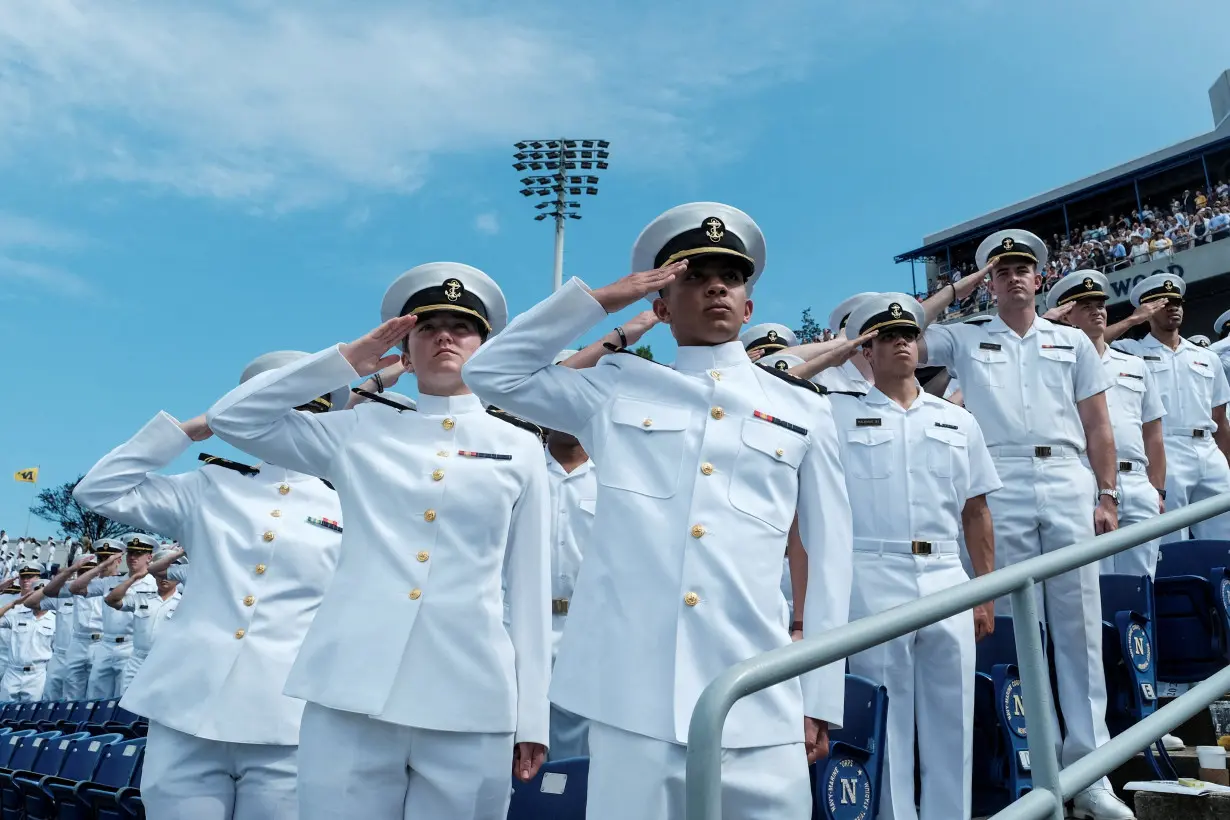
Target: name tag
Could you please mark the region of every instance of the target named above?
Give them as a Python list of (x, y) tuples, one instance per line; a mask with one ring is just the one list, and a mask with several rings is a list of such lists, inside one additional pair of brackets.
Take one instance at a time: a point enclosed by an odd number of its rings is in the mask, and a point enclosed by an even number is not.
[(856, 419), (856, 426), (861, 427), (879, 427), (883, 423), (881, 418), (876, 417), (874, 418), (860, 418)]
[(1143, 376), (1135, 374), (1121, 372), (1117, 375), (1120, 377), (1133, 378), (1131, 379), (1143, 380)]
[(1208, 366), (1206, 362), (1200, 361), (1193, 361), (1193, 364), (1200, 367), (1207, 367)]
[(753, 415), (759, 419), (784, 428), (805, 436), (809, 433), (807, 429), (796, 425), (763, 412), (756, 410)]
[(138, 609), (143, 610), (149, 609), (147, 604), (142, 604), (138, 606)]
[(1058, 345), (1044, 344), (1040, 346), (1043, 349), (1066, 350), (1074, 350), (1074, 346), (1064, 345)]
[(459, 450), (457, 454), (462, 457), (496, 460), (511, 460), (513, 455), (507, 454), (483, 453), (479, 452)]
[(958, 430), (960, 428), (956, 425), (946, 423), (937, 422), (935, 424), (936, 427), (941, 428), (954, 430)]
[(1143, 355), (1143, 359), (1147, 361), (1161, 361), (1161, 356)]
[(341, 533), (343, 529), (339, 522), (324, 518), (307, 517), (306, 522), (327, 529)]
[(979, 344), (979, 349), (985, 350), (998, 351), (1002, 349), (1000, 344), (987, 342), (983, 342)]

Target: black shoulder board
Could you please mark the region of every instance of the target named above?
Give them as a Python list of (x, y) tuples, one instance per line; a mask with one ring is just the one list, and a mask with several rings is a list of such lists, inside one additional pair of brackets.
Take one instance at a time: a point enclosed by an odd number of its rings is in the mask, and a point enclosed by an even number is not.
[(390, 407), (400, 412), (412, 409), (384, 397), (379, 394), (357, 388), (352, 388), (352, 392), (364, 398), (364, 399)]
[(208, 465), (213, 465), (236, 471), (245, 476), (256, 475), (260, 472), (259, 468), (247, 465), (224, 458), (209, 455), (205, 453), (199, 454), (198, 459)]
[(792, 375), (785, 371), (781, 371), (769, 366), (762, 365), (757, 363), (761, 370), (794, 386), (802, 388), (818, 394), (825, 394), (829, 391), (809, 380)]
[(620, 347), (610, 343), (604, 343), (603, 347), (612, 353), (621, 353), (633, 355), (650, 363), (657, 364), (660, 366), (664, 366), (663, 364), (655, 360), (640, 356), (633, 351), (625, 347)]
[(866, 393), (854, 391), (835, 391), (826, 389), (822, 387), (822, 392), (827, 395), (843, 395), (861, 399), (866, 397)]
[(492, 416), (536, 435), (541, 441), (545, 442), (546, 438), (546, 433), (543, 428), (529, 421), (513, 415), (506, 412), (493, 405), (487, 408), (487, 413)]

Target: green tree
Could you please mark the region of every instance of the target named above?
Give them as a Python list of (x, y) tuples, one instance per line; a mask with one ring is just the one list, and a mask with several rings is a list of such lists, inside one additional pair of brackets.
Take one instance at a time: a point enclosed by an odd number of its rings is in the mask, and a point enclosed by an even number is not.
[(651, 361), (655, 361), (651, 346), (647, 344), (641, 344), (633, 350), (634, 354)]
[(129, 532), (140, 531), (80, 506), (71, 493), (84, 476), (79, 476), (76, 480), (64, 483), (56, 487), (41, 490), (30, 508), (30, 512), (39, 518), (58, 525), (61, 537), (72, 537), (79, 541), (88, 539), (93, 542), (103, 538), (113, 538)]
[(801, 327), (795, 331), (799, 343), (809, 343), (822, 340), (823, 330), (815, 321), (812, 316), (810, 306), (802, 311), (801, 322)]

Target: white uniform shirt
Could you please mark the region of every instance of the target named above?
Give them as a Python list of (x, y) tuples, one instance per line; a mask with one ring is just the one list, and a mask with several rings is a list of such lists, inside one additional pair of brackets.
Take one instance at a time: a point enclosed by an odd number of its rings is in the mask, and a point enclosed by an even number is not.
[[(864, 394), (868, 393), (872, 387), (856, 366), (853, 361), (846, 361), (840, 366), (823, 370), (814, 377), (813, 381), (822, 386), (831, 392), (852, 392)], [(862, 355), (860, 351), (854, 355)]]
[(174, 618), (159, 626), (159, 637), (121, 703), (124, 707), (183, 733), (221, 742), (297, 745), (303, 701), (282, 694), (288, 674), (325, 591), (333, 579), (341, 537), (337, 531), (307, 519), (342, 521), (338, 495), (314, 477), (266, 464), (253, 476), (212, 464), (184, 474), (167, 476), (155, 474), (193, 445), (172, 417), (161, 412), (131, 439), (98, 462), (74, 490), (82, 505), (125, 523), (174, 537), (192, 551), (193, 574), (200, 582), (180, 601)]
[[(222, 438), (248, 452), (328, 479), (337, 489), (348, 516), (335, 580), (303, 645), (287, 683), (287, 693), (304, 700), (406, 726), (445, 731), (515, 733), (516, 742), (548, 743), (551, 620), (550, 619), (549, 487), (541, 443), (537, 436), (488, 414), (476, 396), (419, 396), (416, 411), (396, 411), (377, 403), (363, 403), (350, 410), (314, 415), (289, 410), (358, 376), (336, 346), (254, 378), (221, 399), (208, 413), (210, 427)], [(510, 627), (503, 625), (503, 600), (509, 604)], [(507, 581), (506, 599), (501, 596), (501, 578)]]
[(1002, 485), (989, 454), (979, 424), (968, 411), (922, 390), (907, 410), (875, 388), (863, 399), (839, 395), (831, 398), (842, 451), (844, 473), (854, 517), (854, 540), (908, 542), (916, 540), (956, 542), (961, 525), (961, 513), (968, 499), (998, 490)]
[(1142, 424), (1162, 418), (1166, 412), (1151, 373), (1141, 358), (1120, 351), (1108, 346), (1102, 356), (1102, 363), (1113, 382), (1111, 389), (1107, 393), (1107, 401), (1116, 449), (1116, 456), (1119, 461), (1132, 461), (1147, 465), (1148, 461), (1143, 441)]
[(40, 617), (36, 617), (33, 611), (26, 607), (19, 606), (5, 614), (4, 619), (9, 629), (9, 668), (18, 668), (39, 663), (44, 663), (51, 658), (56, 626), (56, 613), (47, 611)]
[[(581, 565), (584, 550), (590, 539), (594, 521), (597, 492), (597, 478), (593, 460), (588, 460), (568, 474), (549, 451), (545, 450), (551, 500), (551, 599), (571, 599)], [(552, 657), (554, 658), (566, 618), (558, 616), (553, 619)]]
[(63, 602), (72, 602), (72, 607), (64, 607), (62, 602), (57, 611), (67, 610), (71, 612), (73, 636), (88, 641), (94, 636), (101, 636), (103, 625), (103, 609), (105, 605), (102, 598), (96, 597), (73, 596), (69, 589), (69, 583), (65, 583), (58, 594), (58, 601)]
[(1229, 381), (1230, 379), (1230, 337), (1213, 342), (1207, 349), (1217, 354)]
[[(545, 301), (513, 321), (474, 355), (463, 371), (468, 385), (499, 406), (538, 423), (576, 435), (597, 466), (598, 496), (594, 526), (553, 673), (551, 700), (570, 712), (631, 732), (673, 743), (685, 743), (694, 706), (703, 688), (732, 665), (791, 642), (783, 622), (782, 561), (788, 532), (797, 509), (803, 542), (810, 548), (806, 627), (811, 636), (846, 623), (848, 619), (852, 556), (850, 514), (829, 403), (808, 387), (795, 386), (749, 360), (740, 343), (681, 348), (672, 368), (628, 354), (609, 354), (595, 367), (579, 371), (551, 365), (557, 351), (609, 317), (575, 278)], [(843, 717), (844, 661), (739, 700), (726, 723), (722, 744), (731, 749), (801, 742), (804, 713), (839, 725)]]
[(69, 646), (73, 639), (78, 603), (81, 599), (71, 595), (66, 598), (50, 598), (44, 597), (40, 604), (40, 608), (46, 611), (52, 611), (57, 614), (55, 638), (52, 650), (57, 654), (66, 653)]
[(977, 418), (989, 447), (1012, 445), (1065, 445), (1084, 452), (1086, 444), (1083, 426), (1074, 404), (1109, 389), (1111, 383), (1091, 342), (1083, 332), (1036, 317), (1024, 337), (1020, 337), (998, 317), (980, 325), (965, 324), (931, 325), (926, 330), (927, 365), (946, 367), (960, 379), (964, 406)]
[(181, 591), (177, 588), (171, 596), (164, 600), (158, 592), (156, 584), (152, 590), (146, 589), (137, 590), (135, 585), (125, 594), (122, 604), (122, 610), (133, 615), (133, 652), (146, 657), (152, 647), (160, 626), (173, 617), (181, 598)]
[[(115, 609), (103, 601), (102, 616), (103, 643), (111, 644), (131, 642), (133, 631), (133, 613)], [(88, 583), (87, 596), (102, 599), (121, 583), (126, 580), (126, 576), (113, 576), (104, 578), (94, 578)], [(156, 591), (156, 583), (153, 578), (146, 576), (132, 585), (130, 589), (139, 592)], [(125, 641), (115, 641), (121, 636)]]
[(1141, 340), (1121, 340), (1115, 343), (1128, 352), (1141, 357), (1154, 378), (1166, 411), (1163, 420), (1163, 434), (1191, 437), (1193, 431), (1200, 428), (1210, 434), (1216, 429), (1211, 410), (1230, 401), (1230, 387), (1218, 355), (1209, 348), (1203, 348), (1183, 338), (1177, 350), (1172, 350), (1150, 334)]

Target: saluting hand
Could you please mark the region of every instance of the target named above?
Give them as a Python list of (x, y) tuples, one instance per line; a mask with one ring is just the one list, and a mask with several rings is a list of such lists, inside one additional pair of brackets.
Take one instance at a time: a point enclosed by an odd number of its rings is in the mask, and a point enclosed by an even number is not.
[(1058, 323), (1065, 320), (1068, 315), (1075, 306), (1076, 302), (1070, 302), (1066, 304), (1049, 310), (1044, 313), (1043, 318), (1049, 321)]
[(844, 344), (840, 349), (843, 356), (841, 363), (843, 364), (851, 359), (860, 348), (866, 343), (878, 336), (878, 330), (873, 330), (859, 336), (852, 340), (846, 340)]
[(515, 745), (513, 767), (514, 776), (523, 782), (528, 782), (536, 776), (545, 759), (546, 747), (539, 743), (525, 742), (520, 742)]
[(1137, 307), (1128, 319), (1134, 324), (1142, 324), (1147, 323), (1152, 316), (1165, 308), (1169, 301), (1165, 299), (1158, 299), (1152, 301), (1146, 302)]
[(180, 428), (193, 442), (198, 442), (206, 440), (212, 436), (213, 432), (209, 427), (206, 420), (206, 416), (203, 414), (178, 424)]
[(611, 284), (591, 292), (591, 296), (609, 313), (614, 313), (667, 286), (687, 269), (687, 259), (657, 269), (628, 275)]
[(340, 345), (340, 351), (348, 362), (361, 377), (367, 377), (397, 363), (401, 356), (397, 354), (384, 355), (391, 349), (400, 343), (407, 335), (417, 322), (417, 316), (409, 315), (391, 319), (370, 332), (352, 342)]

